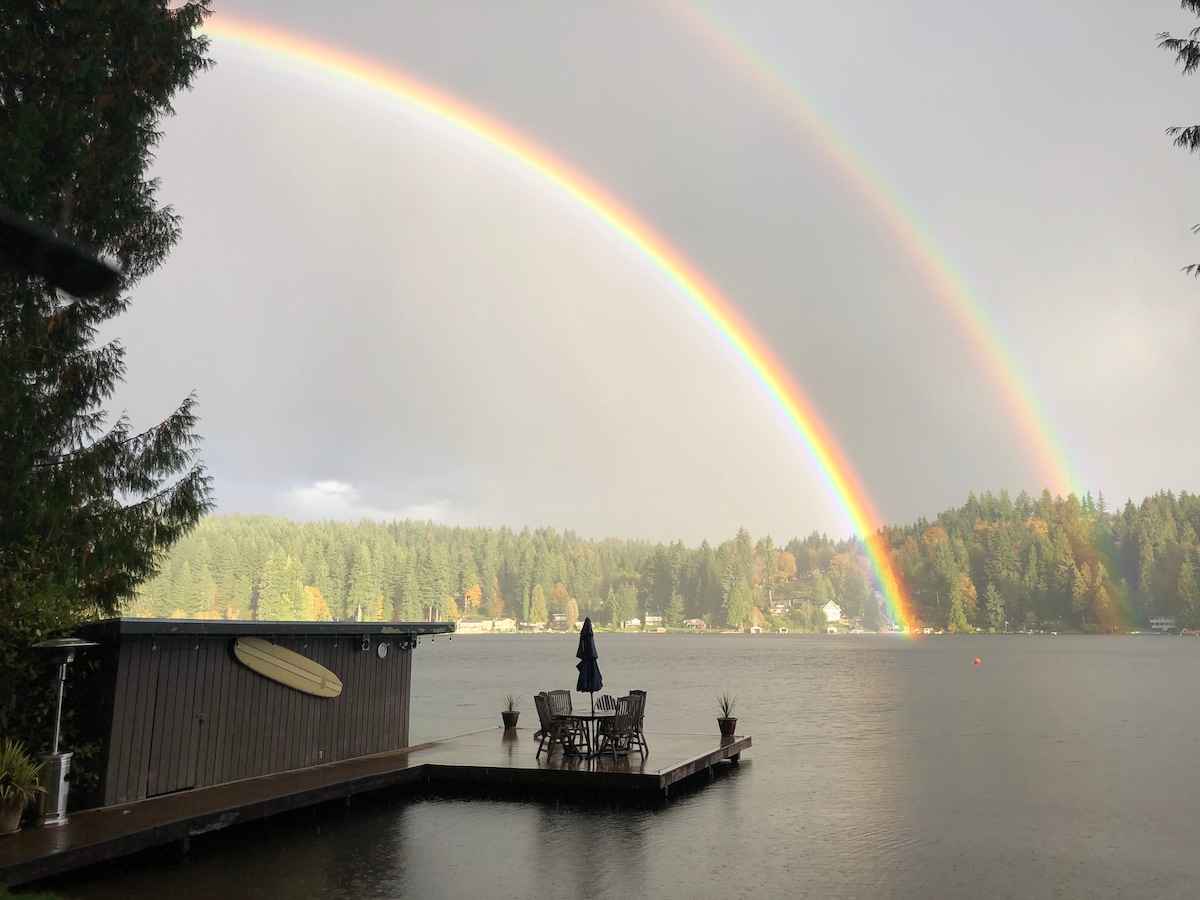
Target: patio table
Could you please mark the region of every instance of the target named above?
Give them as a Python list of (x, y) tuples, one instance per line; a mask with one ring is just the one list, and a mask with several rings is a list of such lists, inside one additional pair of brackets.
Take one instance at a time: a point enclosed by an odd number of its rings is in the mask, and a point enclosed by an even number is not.
[(600, 724), (604, 719), (614, 719), (616, 710), (606, 709), (597, 709), (593, 711), (573, 710), (569, 713), (559, 715), (555, 717), (583, 725), (587, 748), (586, 757), (593, 757), (597, 755), (598, 751)]

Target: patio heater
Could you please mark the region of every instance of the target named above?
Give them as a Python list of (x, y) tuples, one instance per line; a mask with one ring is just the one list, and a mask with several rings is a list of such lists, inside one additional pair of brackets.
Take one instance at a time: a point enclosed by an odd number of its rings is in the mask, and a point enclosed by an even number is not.
[(72, 662), (78, 649), (97, 646), (97, 643), (74, 638), (59, 638), (36, 643), (33, 648), (53, 652), (59, 663), (57, 700), (51, 753), (40, 755), (44, 765), (41, 780), (45, 792), (40, 795), (38, 823), (42, 825), (59, 825), (67, 822), (68, 779), (72, 752), (59, 752), (60, 727), (67, 665)]

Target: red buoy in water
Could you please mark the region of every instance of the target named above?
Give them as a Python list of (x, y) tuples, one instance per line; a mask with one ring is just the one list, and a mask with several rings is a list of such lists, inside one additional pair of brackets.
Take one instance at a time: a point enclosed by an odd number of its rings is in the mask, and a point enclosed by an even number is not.
[(982, 663), (981, 662), (980, 658), (975, 658), (974, 660), (974, 664), (976, 665), (980, 665)]

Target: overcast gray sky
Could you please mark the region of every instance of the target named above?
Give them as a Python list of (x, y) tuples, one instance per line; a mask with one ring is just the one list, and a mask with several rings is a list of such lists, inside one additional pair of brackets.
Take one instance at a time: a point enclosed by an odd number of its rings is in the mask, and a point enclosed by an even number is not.
[[(216, 67), (177, 101), (157, 158), (162, 197), (184, 217), (184, 238), (164, 267), (143, 284), (114, 330), (129, 347), (129, 379), (116, 404), (145, 426), (195, 389), (221, 512), (270, 512), (299, 518), (422, 517), (448, 523), (572, 528), (586, 535), (720, 541), (743, 526), (781, 541), (816, 528), (843, 537), (851, 528), (808, 455), (726, 345), (651, 264), (568, 197), (479, 144), (419, 116), (284, 75), (215, 39)], [(1154, 35), (1197, 25), (1170, 0), (978, 3), (945, 0), (737, 3), (705, 5), (819, 106), (896, 192), (1000, 326), (1045, 407), (1074, 478), (1116, 503), (1165, 488), (1197, 490), (1200, 286), (1178, 270), (1200, 256), (1200, 167), (1162, 134), (1166, 126), (1193, 123), (1200, 80), (1183, 78)], [(886, 521), (905, 522), (963, 503), (969, 491), (1042, 491), (1045, 468), (926, 271), (823, 146), (733, 58), (704, 38), (678, 8), (616, 3), (217, 0), (217, 9), (354, 51), (458, 98), (550, 150), (632, 208), (729, 298), (809, 394)]]

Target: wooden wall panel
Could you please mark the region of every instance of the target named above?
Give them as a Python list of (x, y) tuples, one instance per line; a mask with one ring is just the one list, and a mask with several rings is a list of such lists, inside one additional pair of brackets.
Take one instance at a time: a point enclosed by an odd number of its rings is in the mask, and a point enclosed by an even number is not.
[[(198, 635), (122, 635), (115, 670), (112, 719), (102, 797), (106, 805), (398, 749), (408, 744), (412, 652), (398, 649), (394, 636), (373, 636), (369, 650), (362, 650), (360, 635), (285, 636), (273, 641), (322, 663), (341, 677), (344, 691), (338, 698), (320, 698), (290, 689), (239, 665), (232, 653), (233, 636)], [(387, 657), (379, 660), (376, 649), (381, 638), (390, 643)]]

